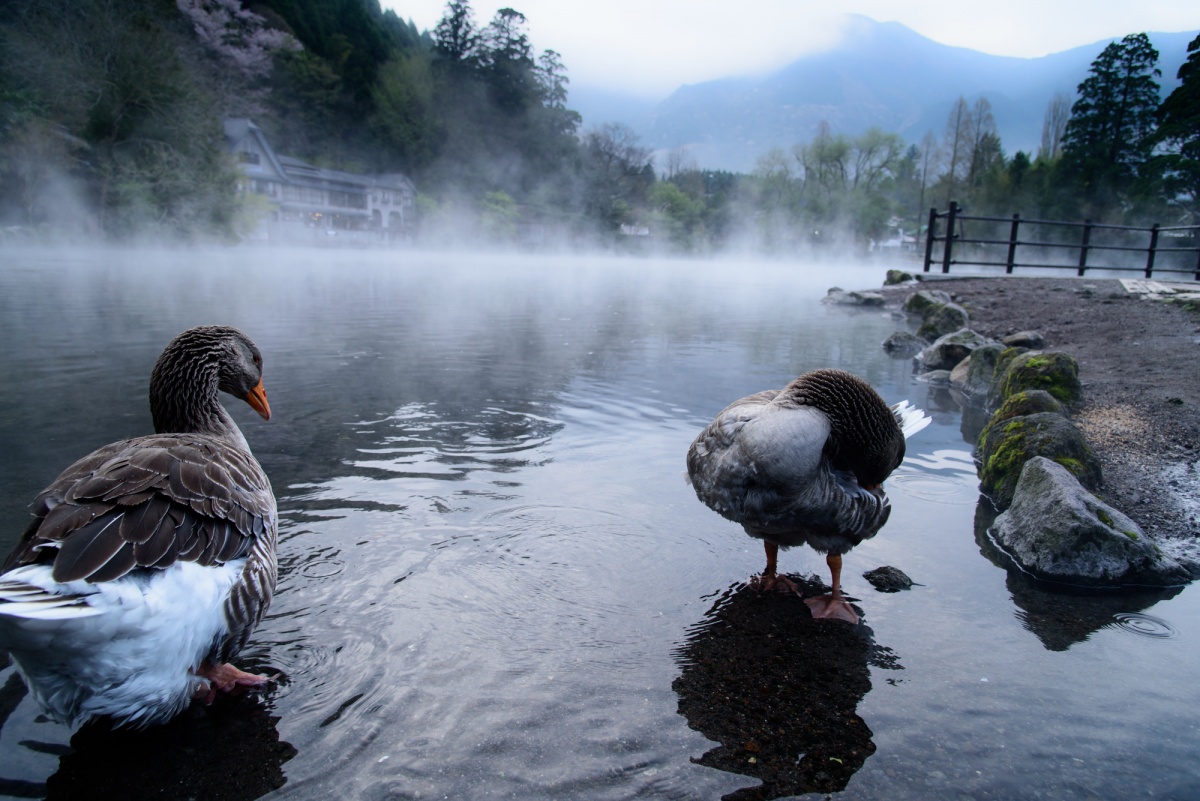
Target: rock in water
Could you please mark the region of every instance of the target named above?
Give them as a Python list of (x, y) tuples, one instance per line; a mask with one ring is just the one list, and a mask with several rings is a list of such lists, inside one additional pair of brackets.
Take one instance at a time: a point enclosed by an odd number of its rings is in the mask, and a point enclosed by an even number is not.
[(863, 577), (867, 579), (879, 592), (895, 592), (910, 589), (914, 583), (903, 571), (891, 566), (883, 566), (863, 573)]
[(1163, 553), (1126, 515), (1104, 503), (1087, 491), (1067, 469), (1044, 457), (1033, 457), (1023, 467), (1011, 507), (997, 518), (990, 533), (997, 544), (1023, 569), (1040, 578), (1079, 585), (1099, 587), (1119, 587), (1125, 585), (1169, 586), (1188, 582), (1191, 574), (1177, 562)]

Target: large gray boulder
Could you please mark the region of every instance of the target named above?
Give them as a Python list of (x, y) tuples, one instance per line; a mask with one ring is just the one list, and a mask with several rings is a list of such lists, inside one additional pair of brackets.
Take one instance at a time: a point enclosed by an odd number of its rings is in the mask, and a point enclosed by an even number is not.
[(942, 336), (919, 353), (916, 358), (924, 371), (938, 370), (952, 370), (975, 350), (993, 342), (977, 332), (964, 328)]
[(1176, 561), (1162, 552), (1131, 519), (1089, 493), (1067, 469), (1041, 456), (1030, 459), (1022, 469), (1011, 507), (997, 518), (991, 531), (993, 539), (1021, 568), (1040, 578), (1093, 587), (1118, 587), (1126, 585), (1171, 586), (1190, 581), (1190, 573)]

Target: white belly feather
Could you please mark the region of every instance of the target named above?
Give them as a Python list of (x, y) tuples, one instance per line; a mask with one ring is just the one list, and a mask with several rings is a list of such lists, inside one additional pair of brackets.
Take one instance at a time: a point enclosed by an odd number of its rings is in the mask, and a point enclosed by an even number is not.
[(201, 566), (193, 562), (178, 562), (164, 570), (135, 572), (115, 581), (93, 584), (83, 581), (60, 584), (52, 581), (50, 566), (29, 564), (0, 576), (0, 647), (10, 652), (37, 701), (60, 720), (68, 723), (95, 715), (113, 715), (136, 725), (164, 721), (185, 707), (202, 681), (191, 673), (211, 653), (214, 642), (228, 630), (223, 606), (232, 586), (238, 581), (246, 560), (238, 558), (223, 565)]

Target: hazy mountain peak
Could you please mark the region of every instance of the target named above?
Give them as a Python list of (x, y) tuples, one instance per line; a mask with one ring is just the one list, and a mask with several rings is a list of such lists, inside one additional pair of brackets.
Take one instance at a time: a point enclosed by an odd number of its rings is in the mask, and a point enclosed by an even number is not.
[[(1108, 40), (1037, 58), (998, 56), (938, 43), (898, 22), (879, 22), (863, 15), (845, 14), (841, 22), (842, 34), (831, 47), (802, 56), (777, 70), (754, 76), (735, 76), (683, 86), (649, 110), (615, 102), (609, 94), (601, 116), (587, 106), (587, 97), (572, 96), (588, 126), (614, 119), (630, 125), (655, 149), (688, 148), (700, 167), (750, 171), (758, 157), (773, 147), (788, 147), (811, 140), (819, 124), (826, 121), (834, 132), (855, 136), (874, 126), (898, 133), (915, 143), (928, 131), (940, 136), (949, 110), (960, 95), (970, 100), (983, 96), (989, 99), (1005, 151), (1036, 150), (1046, 105), (1055, 92), (1073, 93)], [(1187, 54), (1187, 45), (1197, 32), (1148, 34), (1159, 52), (1164, 92), (1176, 84), (1174, 76)]]

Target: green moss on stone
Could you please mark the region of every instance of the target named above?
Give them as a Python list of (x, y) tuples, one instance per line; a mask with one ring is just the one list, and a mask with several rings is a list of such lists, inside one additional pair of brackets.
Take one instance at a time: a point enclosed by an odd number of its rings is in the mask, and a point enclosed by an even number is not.
[(1114, 522), (1111, 516), (1104, 509), (1097, 509), (1096, 514), (1100, 521), (1110, 528), (1114, 528)]
[(1034, 456), (1046, 457), (1068, 469), (1086, 487), (1093, 489), (1099, 485), (1101, 477), (1099, 462), (1076, 427), (1063, 415), (1050, 412), (1040, 412), (1001, 421), (994, 418), (981, 437), (979, 451), (981, 488), (1002, 509), (1008, 506), (1025, 463)]
[(1015, 355), (1007, 364), (1000, 380), (999, 399), (1004, 400), (1020, 392), (1028, 390), (1043, 390), (1068, 407), (1077, 406), (1082, 401), (1082, 389), (1079, 381), (1077, 364), (1071, 356), (1061, 352), (1033, 353)]

